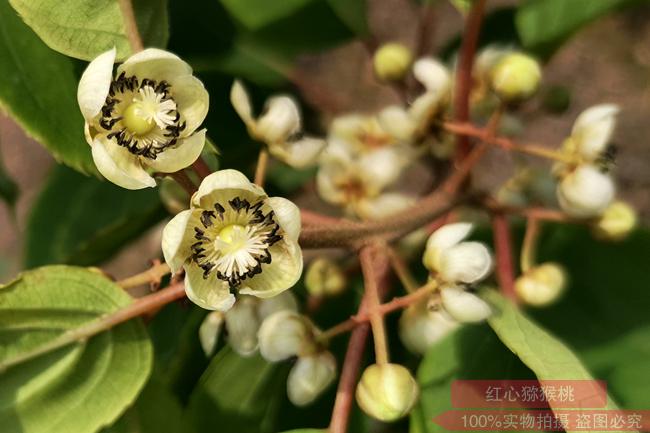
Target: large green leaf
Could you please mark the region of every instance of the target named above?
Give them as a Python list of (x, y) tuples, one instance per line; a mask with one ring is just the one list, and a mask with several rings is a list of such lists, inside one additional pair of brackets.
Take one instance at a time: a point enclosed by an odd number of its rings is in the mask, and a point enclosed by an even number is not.
[(96, 264), (108, 258), (128, 242), (138, 236), (165, 216), (157, 191), (153, 189), (135, 191), (125, 190), (110, 183), (82, 175), (64, 167), (56, 166), (33, 207), (27, 225), (25, 259), (26, 268), (33, 267), (50, 263), (61, 263), (81, 265)]
[(516, 21), (518, 32), (525, 47), (544, 54), (549, 54), (567, 38), (584, 25), (597, 18), (613, 10), (639, 2), (638, 0), (527, 0), (520, 5), (517, 12)]
[(270, 364), (258, 355), (247, 358), (240, 357), (227, 346), (215, 356), (192, 394), (185, 418), (185, 423), (199, 432), (208, 431), (217, 427), (220, 433), (252, 433), (275, 432), (274, 426), (277, 410), (285, 392), (286, 364)]
[[(24, 20), (49, 47), (66, 55), (85, 60), (91, 60), (101, 53), (115, 46), (117, 50), (117, 57), (121, 59), (126, 57), (132, 52), (126, 35), (124, 23), (118, 0), (67, 0), (63, 2), (52, 0), (8, 0)], [(168, 24), (165, 0), (138, 0), (133, 2), (138, 29), (145, 45), (164, 47), (168, 37)]]
[(152, 365), (152, 348), (141, 320), (132, 320), (90, 338), (35, 357), (25, 357), (62, 334), (130, 304), (132, 299), (119, 287), (101, 275), (86, 269), (63, 266), (50, 266), (23, 273), (18, 279), (0, 288), (0, 399), (0, 424), (4, 432), (39, 433), (64, 432), (91, 433), (112, 422), (133, 402), (146, 381)]
[(27, 133), (47, 148), (56, 159), (78, 170), (88, 173), (95, 171), (90, 149), (84, 138), (83, 131), (83, 120), (76, 101), (77, 78), (74, 61), (51, 50), (24, 24), (6, 1), (0, 1), (0, 71), (0, 108), (4, 110), (22, 126)]

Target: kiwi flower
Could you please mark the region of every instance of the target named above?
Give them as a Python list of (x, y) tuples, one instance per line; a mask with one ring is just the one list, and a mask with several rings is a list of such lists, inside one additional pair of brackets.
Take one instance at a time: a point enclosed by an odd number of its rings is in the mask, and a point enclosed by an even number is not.
[(205, 309), (226, 311), (231, 308), (235, 300), (234, 293), (266, 298), (275, 296), (294, 285), (301, 275), (303, 264), (302, 254), (298, 242), (301, 225), (299, 210), (291, 201), (278, 197), (268, 197), (262, 188), (252, 183), (240, 172), (230, 169), (215, 172), (205, 178), (192, 198), (189, 209), (178, 214), (168, 223), (163, 232), (162, 247), (165, 259), (174, 273), (185, 268), (185, 290), (190, 300)]
[(189, 166), (199, 157), (205, 142), (205, 129), (195, 132), (203, 121), (208, 111), (209, 96), (200, 80), (193, 76), (191, 67), (175, 55), (159, 49), (150, 48), (132, 55), (113, 72), (116, 50), (112, 49), (100, 55), (89, 64), (79, 82), (77, 97), (81, 112), (85, 120), (85, 136), (92, 149), (93, 159), (100, 173), (110, 181), (126, 189), (138, 189), (155, 186), (156, 182), (146, 169), (167, 173), (175, 172)]

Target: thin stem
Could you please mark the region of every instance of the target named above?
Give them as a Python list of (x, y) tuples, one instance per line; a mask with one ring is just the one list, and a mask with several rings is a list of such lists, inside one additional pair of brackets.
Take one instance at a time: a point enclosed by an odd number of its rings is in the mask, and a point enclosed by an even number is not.
[[(438, 284), (436, 281), (432, 280), (425, 285), (404, 296), (395, 298), (389, 302), (380, 305), (377, 309), (377, 313), (383, 316), (387, 314), (407, 307), (426, 298), (437, 288)], [(318, 341), (325, 341), (356, 328), (356, 327), (369, 321), (370, 317), (369, 312), (366, 310), (326, 330), (318, 336)]]
[(197, 189), (195, 185), (186, 173), (182, 170), (177, 172), (167, 174), (171, 177), (191, 196), (195, 193)]
[[(468, 122), (470, 111), (469, 103), (472, 84), (472, 72), (475, 54), (478, 42), (486, 0), (475, 0), (467, 17), (460, 53), (456, 78), (454, 101), (455, 112), (454, 117), (457, 122)], [(469, 153), (469, 139), (465, 136), (458, 136), (455, 160), (457, 163), (463, 160)]]
[(143, 41), (139, 32), (133, 7), (132, 0), (118, 0), (119, 5), (122, 15), (126, 34), (133, 53), (136, 53), (144, 49)]
[(397, 253), (393, 248), (387, 247), (386, 252), (390, 260), (391, 265), (395, 273), (403, 286), (407, 292), (411, 293), (417, 290), (418, 286), (417, 282), (411, 273), (406, 262)]
[(388, 350), (384, 324), (382, 315), (378, 313), (378, 308), (381, 304), (378, 288), (377, 278), (375, 274), (374, 265), (374, 253), (377, 253), (377, 248), (373, 245), (361, 249), (359, 257), (364, 280), (364, 290), (368, 297), (368, 303), (370, 310), (370, 321), (372, 330), (375, 349), (375, 356), (377, 364), (385, 364), (389, 362)]
[(155, 310), (185, 296), (184, 284), (176, 283), (150, 295), (137, 299), (131, 304), (115, 312), (65, 332), (58, 337), (32, 350), (5, 359), (0, 365), (0, 371), (50, 352), (64, 347), (76, 342), (82, 342), (95, 335), (129, 320)]
[(258, 159), (256, 167), (255, 174), (254, 183), (262, 187), (264, 184), (269, 157), (268, 151), (264, 148), (262, 148), (259, 153)]
[(143, 272), (119, 281), (116, 283), (124, 289), (127, 289), (154, 282), (159, 282), (161, 278), (171, 272), (169, 266), (165, 263), (158, 263), (147, 270)]
[(520, 258), (520, 264), (522, 272), (526, 273), (529, 269), (533, 267), (536, 261), (536, 243), (540, 233), (540, 227), (539, 220), (534, 217), (529, 217), (527, 220), (526, 229), (522, 246)]
[(517, 298), (514, 288), (514, 267), (512, 249), (512, 239), (509, 224), (507, 218), (504, 214), (495, 213), (492, 218), (493, 233), (496, 259), (496, 274), (499, 285), (504, 295), (515, 302)]
[(212, 173), (212, 171), (208, 165), (203, 158), (204, 157), (199, 156), (199, 157), (192, 165), (192, 167), (202, 181), (205, 177), (206, 177)]

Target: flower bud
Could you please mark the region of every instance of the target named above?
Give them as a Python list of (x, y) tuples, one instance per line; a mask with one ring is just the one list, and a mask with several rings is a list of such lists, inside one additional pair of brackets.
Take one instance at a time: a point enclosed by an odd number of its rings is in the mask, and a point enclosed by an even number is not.
[(346, 277), (338, 265), (334, 262), (325, 258), (317, 258), (311, 262), (307, 270), (305, 278), (305, 286), (310, 294), (316, 296), (331, 296), (339, 294), (345, 289), (346, 281)]
[(276, 362), (301, 354), (308, 353), (313, 345), (313, 332), (311, 323), (303, 316), (295, 312), (286, 310), (277, 312), (265, 319), (259, 329), (257, 336), (258, 336), (260, 352), (265, 359), (272, 362)]
[(443, 252), (441, 257), (439, 273), (443, 281), (454, 282), (473, 283), (483, 279), (488, 275), (492, 268), (492, 258), (486, 246), (478, 242), (463, 242)]
[(486, 319), (492, 314), (492, 310), (488, 303), (484, 301), (476, 295), (458, 286), (446, 286), (441, 291), (441, 296), (442, 304), (446, 312), (455, 320), (462, 323), (475, 323), (480, 322)]
[(399, 326), (399, 335), (401, 340), (408, 350), (414, 353), (423, 354), (433, 345), (448, 335), (460, 325), (455, 321), (443, 310), (432, 310), (427, 307), (426, 303), (419, 303), (406, 308), (400, 317)]
[(602, 172), (596, 167), (592, 165), (583, 164), (567, 175), (560, 182), (557, 189), (557, 195), (559, 203), (563, 210), (573, 217), (582, 218), (587, 218), (596, 216), (602, 213), (609, 205), (614, 197), (615, 191), (614, 184), (610, 176)]
[(264, 321), (268, 317), (277, 312), (286, 310), (295, 312), (299, 310), (295, 296), (291, 292), (287, 290), (273, 297), (259, 300), (259, 302), (257, 311), (260, 322)]
[(251, 356), (257, 349), (258, 344), (257, 339), (257, 334), (259, 326), (259, 321), (257, 313), (258, 300), (251, 296), (247, 296), (241, 295), (232, 308), (225, 313), (225, 324), (228, 335), (228, 341), (232, 348), (239, 354), (243, 356)]
[(517, 294), (523, 302), (529, 305), (541, 307), (552, 303), (561, 295), (565, 288), (566, 284), (566, 274), (562, 267), (556, 263), (549, 262), (542, 264), (531, 269), (515, 281), (515, 289)]
[(373, 62), (376, 75), (383, 80), (399, 80), (403, 78), (408, 71), (413, 60), (411, 52), (409, 48), (399, 43), (388, 43), (383, 45), (375, 52)]
[(297, 406), (305, 406), (313, 402), (332, 382), (336, 376), (336, 360), (330, 352), (325, 351), (311, 356), (300, 357), (290, 371), (287, 381), (287, 393), (290, 401)]
[(540, 84), (542, 75), (541, 68), (537, 60), (527, 55), (520, 53), (511, 53), (503, 56), (492, 69), (490, 73), (490, 85), (494, 92), (503, 100), (507, 102), (519, 102), (527, 99), (533, 95), (538, 89)]
[(207, 357), (212, 355), (217, 344), (218, 340), (224, 321), (224, 313), (217, 311), (213, 311), (206, 316), (199, 328), (199, 340), (202, 348)]
[(606, 208), (598, 220), (593, 224), (592, 229), (596, 237), (606, 240), (622, 240), (634, 229), (637, 223), (637, 217), (635, 209), (628, 204), (622, 201), (616, 201)]
[(365, 413), (381, 421), (387, 422), (394, 421), (407, 415), (416, 403), (419, 395), (419, 386), (407, 368), (398, 364), (374, 364), (366, 368), (362, 375), (356, 390), (356, 401)]

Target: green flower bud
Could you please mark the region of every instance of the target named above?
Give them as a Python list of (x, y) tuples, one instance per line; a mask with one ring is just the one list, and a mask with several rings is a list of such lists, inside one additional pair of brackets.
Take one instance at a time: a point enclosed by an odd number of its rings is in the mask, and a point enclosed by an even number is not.
[(564, 290), (566, 285), (566, 274), (561, 265), (556, 263), (548, 262), (533, 268), (517, 279), (515, 283), (515, 290), (520, 299), (526, 304), (539, 307), (548, 305), (557, 300)]
[(538, 90), (541, 80), (542, 73), (541, 68), (537, 60), (527, 55), (520, 53), (510, 53), (502, 57), (490, 72), (490, 85), (494, 92), (503, 100), (507, 102), (520, 102), (529, 98)]
[(634, 229), (637, 223), (637, 215), (635, 209), (628, 204), (622, 201), (616, 201), (608, 206), (598, 220), (591, 226), (595, 236), (604, 240), (622, 240)]
[(388, 43), (383, 45), (375, 52), (373, 62), (376, 75), (383, 80), (401, 80), (407, 73), (413, 60), (412, 54), (409, 48), (399, 43)]
[(374, 364), (366, 368), (357, 387), (356, 394), (357, 403), (365, 413), (381, 421), (388, 422), (394, 421), (407, 415), (418, 400), (419, 388), (417, 383), (407, 368), (398, 364)]
[(317, 258), (309, 264), (305, 278), (305, 286), (310, 294), (316, 296), (331, 296), (339, 294), (345, 289), (346, 283), (346, 277), (338, 265), (334, 262), (325, 258)]

